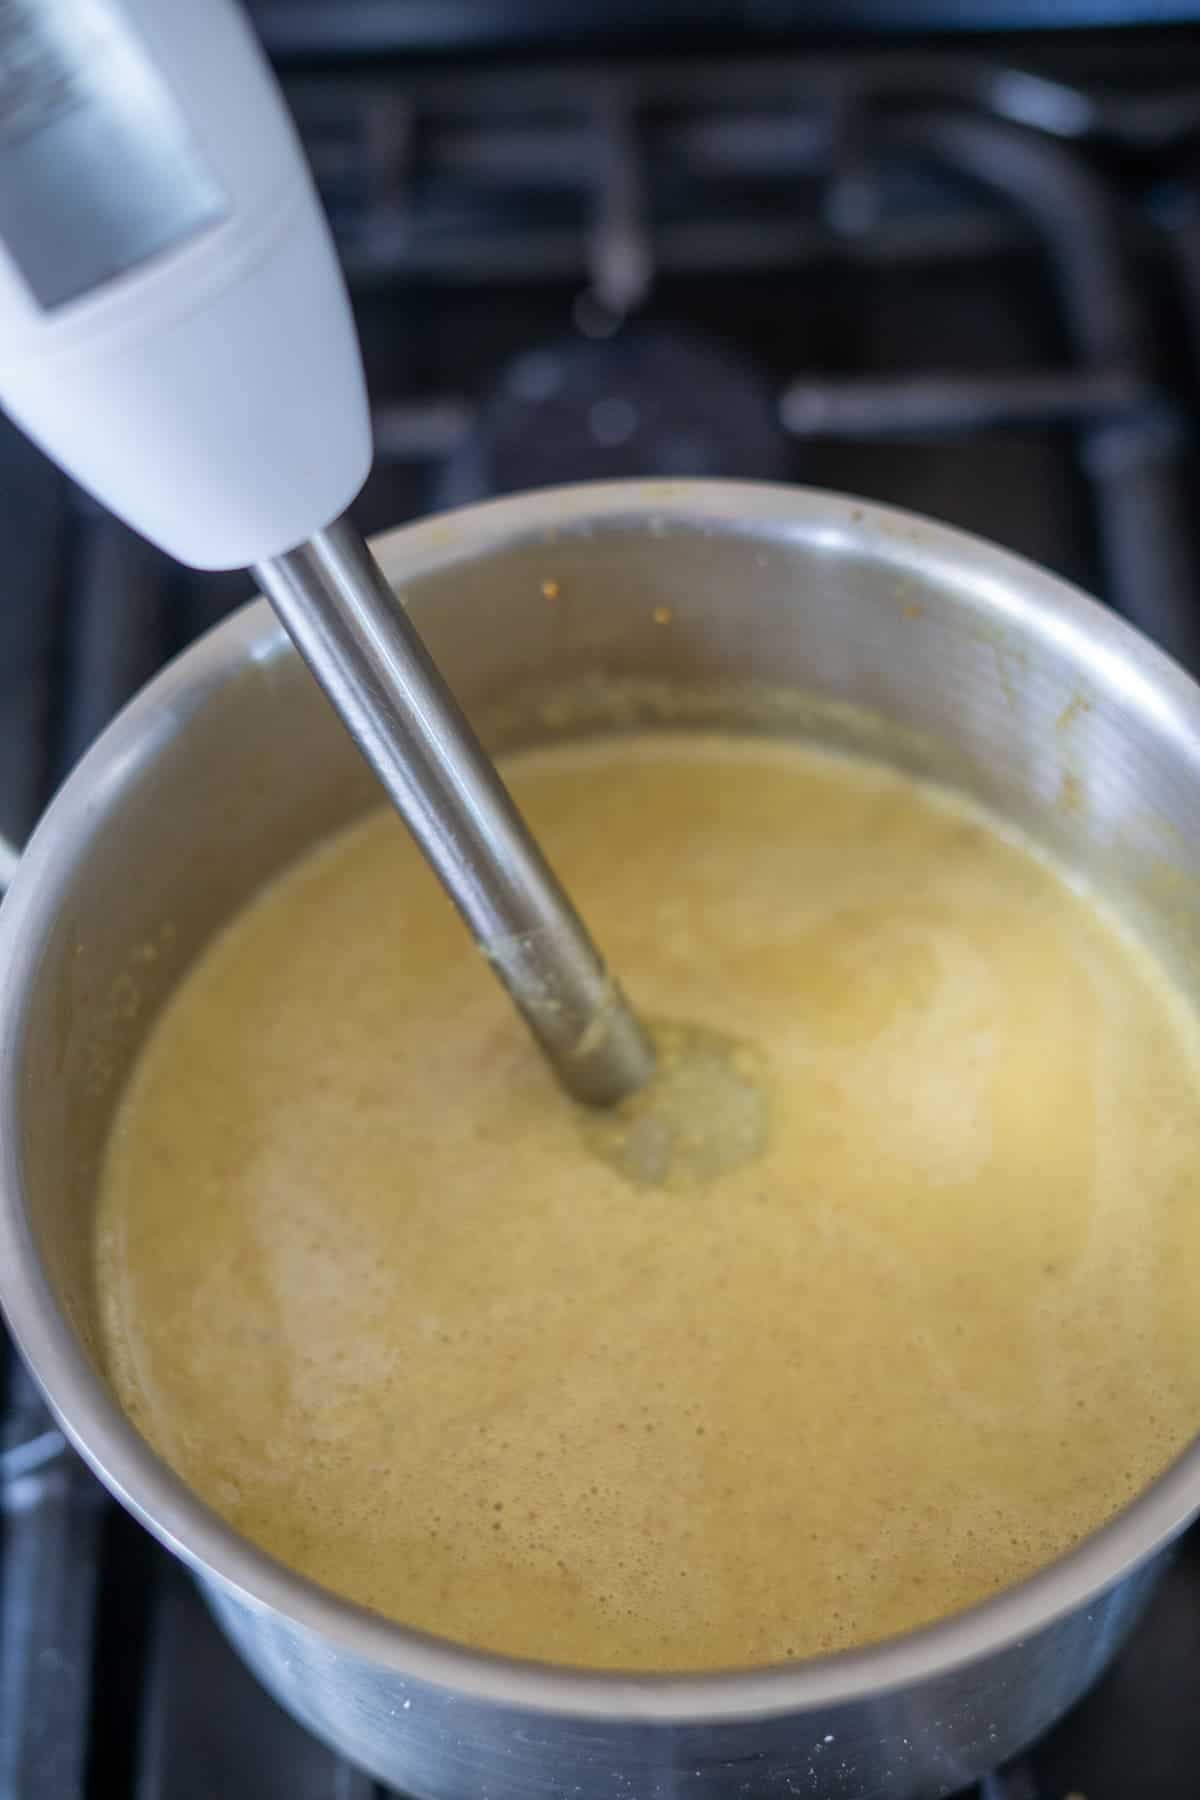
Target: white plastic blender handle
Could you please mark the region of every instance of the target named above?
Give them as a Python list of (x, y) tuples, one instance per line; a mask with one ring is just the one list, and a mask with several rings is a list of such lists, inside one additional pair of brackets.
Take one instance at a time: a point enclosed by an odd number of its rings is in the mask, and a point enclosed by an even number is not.
[(264, 563), (310, 538), (339, 515), (361, 487), (371, 462), (370, 426), (359, 350), (339, 267), (297, 136), (266, 60), (234, 0), (9, 0), (0, 10), (0, 404), (47, 453), (107, 507), (180, 561), (210, 570)]

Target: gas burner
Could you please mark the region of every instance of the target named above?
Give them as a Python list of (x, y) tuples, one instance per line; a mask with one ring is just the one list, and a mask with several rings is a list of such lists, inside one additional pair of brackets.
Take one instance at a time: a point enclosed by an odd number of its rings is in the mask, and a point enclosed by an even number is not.
[(491, 495), (557, 483), (651, 475), (667, 478), (708, 475), (781, 480), (787, 473), (788, 447), (769, 386), (749, 359), (710, 339), (661, 327), (629, 327), (606, 339), (569, 339), (525, 351), (508, 364), (482, 407), (475, 430), (448, 461), (437, 493), (442, 506), (462, 505)]

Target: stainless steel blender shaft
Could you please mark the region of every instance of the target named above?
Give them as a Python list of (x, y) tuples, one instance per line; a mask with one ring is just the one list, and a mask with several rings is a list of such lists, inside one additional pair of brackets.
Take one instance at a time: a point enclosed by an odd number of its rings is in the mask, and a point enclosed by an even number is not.
[(611, 1104), (644, 1085), (655, 1063), (648, 1039), (454, 698), (356, 528), (344, 516), (302, 546), (256, 568), (256, 575), (296, 645), (388, 793), (565, 1087), (575, 1098), (597, 1106)]

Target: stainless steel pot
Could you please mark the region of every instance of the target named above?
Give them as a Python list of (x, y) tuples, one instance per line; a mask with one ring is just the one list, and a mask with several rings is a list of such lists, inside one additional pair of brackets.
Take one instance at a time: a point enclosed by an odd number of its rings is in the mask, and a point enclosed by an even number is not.
[[(317, 1589), (240, 1538), (185, 1489), (123, 1418), (99, 1368), (89, 1270), (89, 1232), (98, 1158), (122, 1079), (160, 1003), (202, 944), (270, 873), (375, 797), (368, 777), (265, 606), (256, 604), (211, 634), (136, 698), (65, 785), (22, 860), (0, 919), (0, 1282), (12, 1329), (67, 1433), (113, 1492), (195, 1571), (220, 1621), (267, 1686), (313, 1730), (419, 1800), (661, 1800), (798, 1795), (916, 1800), (952, 1793), (1032, 1740), (1097, 1677), (1142, 1606), (1172, 1540), (1200, 1505), (1200, 1442), (1114, 1522), (1052, 1568), (968, 1613), (884, 1646), (798, 1666), (729, 1675), (631, 1678), (507, 1662), (400, 1628)], [(1191, 988), (1200, 983), (1200, 690), (1158, 652), (1087, 599), (1033, 566), (940, 526), (827, 494), (727, 483), (587, 487), (508, 500), (396, 532), (378, 545), (384, 566), (467, 707), (494, 742), (641, 718), (741, 718), (879, 752), (958, 784), (1002, 811), (1116, 893)]]

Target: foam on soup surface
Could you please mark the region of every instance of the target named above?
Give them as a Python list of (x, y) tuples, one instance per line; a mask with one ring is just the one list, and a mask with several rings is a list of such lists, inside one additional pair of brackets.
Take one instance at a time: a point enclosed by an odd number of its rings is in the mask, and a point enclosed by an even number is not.
[(778, 742), (682, 732), (525, 753), (505, 764), (515, 794), (640, 1010), (736, 1049), (754, 1087), (755, 1152), (665, 1184), (631, 1167), (558, 1090), (399, 823), (383, 812), (339, 836), (270, 886), (199, 960), (154, 1030), (125, 1096), (110, 1145), (96, 1236), (97, 1274), (109, 1371), (127, 1412), (180, 1475), (245, 1535), (328, 1587), (405, 1622), (478, 1647), (564, 1663), (642, 1670), (752, 1666), (866, 1643), (955, 1611), (1028, 1574), (1115, 1513), (1200, 1429), (1200, 1049), (1195, 1021), (1146, 951), (1030, 848), (960, 801), (889, 770)]

